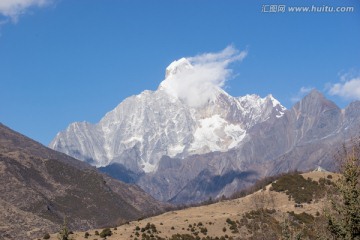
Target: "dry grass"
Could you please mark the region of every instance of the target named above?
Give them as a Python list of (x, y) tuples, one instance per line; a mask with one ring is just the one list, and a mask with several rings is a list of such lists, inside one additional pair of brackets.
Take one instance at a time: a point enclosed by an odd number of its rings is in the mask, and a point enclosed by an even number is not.
[[(235, 238), (240, 235), (231, 232), (229, 228), (229, 224), (225, 222), (228, 218), (234, 221), (240, 220), (245, 213), (253, 210), (257, 210), (262, 208), (275, 209), (274, 217), (280, 222), (284, 213), (292, 211), (297, 214), (304, 212), (315, 216), (317, 212), (321, 213), (324, 205), (324, 198), (312, 204), (303, 204), (303, 208), (295, 207), (295, 202), (292, 200), (289, 201), (288, 196), (284, 193), (270, 191), (270, 185), (268, 185), (265, 190), (261, 190), (242, 198), (232, 200), (228, 200), (205, 206), (195, 207), (182, 210), (168, 212), (163, 214), (138, 221), (134, 221), (124, 225), (116, 227), (118, 229), (111, 228), (113, 235), (106, 238), (113, 240), (134, 239), (137, 225), (141, 230), (147, 223), (155, 224), (159, 237), (168, 238), (175, 234), (191, 234), (191, 229), (188, 224), (194, 225), (200, 223), (207, 228), (207, 236), (200, 232), (198, 234), (201, 238), (205, 236), (220, 237), (226, 234)], [(325, 177), (330, 173), (314, 172), (302, 174), (306, 178), (310, 177), (315, 180)], [(91, 235), (86, 239), (103, 239), (95, 235), (95, 230), (101, 232), (102, 229), (95, 229), (86, 231)], [(73, 236), (75, 239), (84, 240), (85, 232), (76, 232)], [(331, 174), (335, 180), (338, 176), (335, 174)], [(246, 232), (240, 230), (243, 237)], [(51, 239), (56, 239), (56, 235), (52, 235)], [(140, 234), (139, 240), (141, 237), (141, 231), (138, 231)], [(201, 230), (197, 227), (196, 231)], [(225, 226), (226, 232), (223, 231)]]

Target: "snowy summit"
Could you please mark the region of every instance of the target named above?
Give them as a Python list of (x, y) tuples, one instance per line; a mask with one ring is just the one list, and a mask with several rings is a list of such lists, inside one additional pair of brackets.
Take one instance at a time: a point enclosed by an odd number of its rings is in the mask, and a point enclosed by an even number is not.
[(136, 172), (156, 172), (160, 159), (164, 156), (182, 158), (194, 154), (201, 154), (216, 151), (226, 151), (237, 146), (247, 136), (247, 130), (256, 124), (272, 118), (280, 118), (286, 109), (274, 98), (270, 95), (264, 98), (254, 95), (247, 95), (243, 97), (232, 97), (221, 89), (230, 73), (228, 65), (234, 58), (238, 58), (239, 53), (230, 52), (228, 48), (221, 53), (190, 58), (182, 58), (170, 64), (166, 69), (165, 78), (156, 91), (145, 91), (138, 95), (127, 98), (114, 109), (106, 114), (97, 124), (82, 122), (72, 123), (66, 130), (59, 133), (51, 143), (49, 147), (88, 162), (98, 167), (115, 163), (119, 163)]

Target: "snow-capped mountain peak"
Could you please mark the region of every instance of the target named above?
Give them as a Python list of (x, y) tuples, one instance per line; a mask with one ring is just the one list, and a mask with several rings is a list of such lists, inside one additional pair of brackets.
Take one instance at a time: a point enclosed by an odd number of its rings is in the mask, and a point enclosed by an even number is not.
[(280, 104), (275, 107), (264, 98), (254, 95), (236, 98), (220, 91), (215, 100), (197, 108), (190, 107), (179, 99), (175, 99), (163, 90), (147, 91), (137, 96), (130, 97), (125, 100), (114, 109), (105, 115), (97, 125), (84, 122), (71, 124), (66, 130), (59, 133), (49, 146), (52, 148), (88, 162), (98, 167), (108, 165), (112, 163), (121, 163), (133, 171), (155, 172), (162, 156), (166, 155), (172, 157), (182, 158), (194, 154), (201, 154), (216, 151), (226, 151), (237, 146), (244, 138), (248, 129), (256, 124), (266, 120), (270, 117), (274, 117), (273, 112), (284, 109)]
[(219, 93), (219, 92), (224, 85), (231, 72), (230, 70), (226, 69), (226, 64), (207, 62), (199, 62), (186, 58), (182, 58), (171, 63), (166, 69), (165, 79), (160, 83), (158, 90), (164, 91), (168, 94), (180, 100), (189, 106), (196, 108), (201, 107), (210, 101), (214, 101)]
[(183, 87), (182, 89), (183, 84), (181, 80), (182, 79), (186, 79), (190, 75), (193, 68), (189, 60), (185, 58), (180, 59), (172, 62), (166, 69), (165, 74), (165, 78), (160, 84), (158, 88), (158, 90), (166, 92), (166, 93), (175, 98), (181, 98), (183, 94), (182, 91)]
[(59, 133), (51, 143), (50, 147), (79, 159), (86, 161), (98, 167), (115, 163), (119, 163), (136, 172), (156, 172), (160, 159), (164, 156), (182, 158), (195, 154), (201, 154), (216, 151), (226, 151), (237, 146), (245, 137), (247, 132), (251, 127), (272, 117), (281, 117), (285, 109), (277, 100), (270, 95), (264, 98), (254, 95), (248, 95), (237, 98), (229, 95), (212, 79), (203, 79), (210, 75), (202, 73), (211, 69), (196, 68), (185, 57), (170, 64), (166, 69), (166, 76), (156, 91), (143, 91), (140, 95), (128, 97), (113, 110), (109, 112), (96, 125), (84, 122), (71, 124), (66, 130)]
[(193, 67), (188, 59), (184, 58), (181, 58), (181, 59), (174, 61), (166, 68), (165, 79), (169, 77), (171, 77), (183, 71), (189, 70), (193, 68)]

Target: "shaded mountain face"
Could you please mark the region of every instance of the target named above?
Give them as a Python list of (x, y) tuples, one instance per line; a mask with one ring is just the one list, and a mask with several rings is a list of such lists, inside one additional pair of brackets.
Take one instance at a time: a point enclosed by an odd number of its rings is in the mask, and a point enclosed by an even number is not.
[(145, 215), (161, 212), (163, 206), (138, 187), (120, 182), (98, 172), (94, 167), (63, 154), (49, 149), (34, 141), (0, 124), (0, 222), (1, 228), (0, 239), (30, 239), (43, 236), (45, 232), (57, 232), (61, 226), (65, 215), (71, 230), (78, 230), (116, 224), (138, 218)]

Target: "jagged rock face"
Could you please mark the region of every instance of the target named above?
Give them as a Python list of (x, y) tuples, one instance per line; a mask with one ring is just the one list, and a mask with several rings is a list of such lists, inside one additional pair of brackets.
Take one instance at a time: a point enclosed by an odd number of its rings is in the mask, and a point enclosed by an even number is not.
[(245, 160), (250, 162), (258, 161), (262, 162), (270, 161), (299, 146), (310, 146), (311, 143), (324, 140), (331, 135), (336, 135), (339, 131), (343, 123), (343, 115), (341, 109), (337, 107), (334, 103), (326, 99), (318, 92), (314, 90), (301, 101), (294, 105), (294, 107), (285, 112), (284, 116), (274, 121), (270, 120), (259, 124), (248, 131), (247, 139), (244, 140), (238, 151), (241, 151)]
[(236, 191), (252, 184), (255, 180), (266, 176), (273, 175), (291, 170), (310, 171), (320, 166), (328, 170), (335, 170), (337, 166), (334, 160), (334, 156), (344, 143), (359, 134), (360, 118), (360, 102), (355, 102), (349, 105), (346, 109), (342, 110), (315, 90), (292, 108), (286, 111), (281, 118), (272, 118), (251, 127), (244, 138), (237, 147), (226, 152), (216, 152), (190, 156), (183, 159), (164, 159), (160, 162), (159, 171), (151, 175), (145, 176), (139, 179), (138, 183), (142, 188), (151, 193), (157, 198), (171, 201), (175, 203), (190, 202), (196, 202), (206, 200), (210, 197), (217, 198), (223, 195), (229, 196)]
[[(246, 131), (253, 126), (270, 118), (278, 118), (282, 116), (285, 109), (281, 104), (270, 95), (265, 98), (253, 95), (237, 98), (231, 96), (219, 88), (214, 87), (211, 98), (203, 105), (194, 107), (182, 99), (175, 96), (172, 92), (165, 79), (160, 85), (158, 91), (145, 91), (138, 95), (127, 98), (113, 110), (105, 115), (97, 125), (84, 122), (73, 123), (64, 131), (59, 133), (51, 143), (51, 148), (87, 162), (98, 167), (118, 163), (135, 172), (155, 172), (162, 156), (182, 158), (195, 154), (202, 154), (215, 151), (226, 151), (237, 146), (246, 135)], [(165, 78), (171, 78), (185, 70), (191, 68), (191, 64), (185, 59), (181, 59), (168, 66)]]

